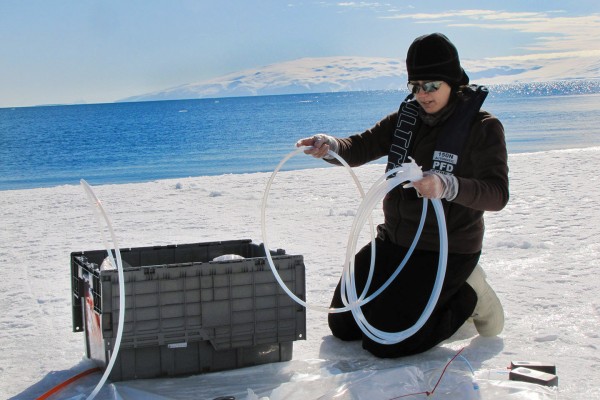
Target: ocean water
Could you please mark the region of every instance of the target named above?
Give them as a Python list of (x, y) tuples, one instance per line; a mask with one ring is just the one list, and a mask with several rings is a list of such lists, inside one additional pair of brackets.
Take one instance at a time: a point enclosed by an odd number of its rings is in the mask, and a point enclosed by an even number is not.
[[(300, 138), (320, 132), (343, 136), (362, 131), (396, 109), (407, 93), (403, 91), (371, 91), (170, 101), (33, 107), (0, 109), (0, 190), (46, 187), (67, 184), (78, 184), (83, 177), (91, 184), (124, 183), (217, 174), (265, 172), (272, 171), (283, 157), (294, 149), (295, 142)], [(593, 82), (575, 86), (517, 86), (493, 88), (483, 108), (499, 117), (505, 127), (509, 153), (544, 151), (552, 149), (585, 147), (600, 145), (600, 83)], [(323, 167), (325, 163), (300, 154), (286, 164), (286, 169)]]

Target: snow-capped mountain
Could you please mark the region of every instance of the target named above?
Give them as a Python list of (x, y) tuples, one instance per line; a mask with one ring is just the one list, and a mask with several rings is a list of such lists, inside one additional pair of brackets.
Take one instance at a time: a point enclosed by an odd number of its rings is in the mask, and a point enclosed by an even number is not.
[[(392, 58), (366, 57), (324, 57), (320, 58), (303, 58), (242, 71), (195, 83), (186, 84), (153, 92), (127, 98), (121, 101), (142, 101), (281, 94), (396, 89), (403, 87), (407, 78), (404, 60)], [(495, 58), (476, 60), (463, 60), (462, 64), (467, 71), (473, 82), (485, 84), (500, 84), (566, 80), (600, 79), (600, 51), (592, 51), (585, 54), (577, 53), (562, 53)]]

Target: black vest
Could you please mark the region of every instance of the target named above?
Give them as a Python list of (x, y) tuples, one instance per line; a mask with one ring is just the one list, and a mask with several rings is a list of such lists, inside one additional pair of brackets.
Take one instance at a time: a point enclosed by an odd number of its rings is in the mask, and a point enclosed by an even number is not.
[[(481, 86), (472, 85), (462, 89), (462, 93), (457, 100), (456, 108), (452, 114), (444, 123), (443, 130), (438, 139), (433, 156), (432, 170), (447, 174), (453, 175), (457, 170), (464, 145), (469, 134), (472, 121), (479, 111), (488, 93), (488, 88)], [(422, 122), (419, 116), (419, 105), (411, 93), (400, 105), (398, 120), (388, 157), (387, 171), (395, 168), (406, 162), (408, 157), (412, 154), (412, 144)]]

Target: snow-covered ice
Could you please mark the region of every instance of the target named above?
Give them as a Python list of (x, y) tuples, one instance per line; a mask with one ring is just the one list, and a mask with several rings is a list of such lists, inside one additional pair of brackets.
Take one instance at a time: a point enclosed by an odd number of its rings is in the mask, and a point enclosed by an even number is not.
[[(497, 338), (480, 338), (471, 324), (466, 324), (452, 339), (422, 355), (395, 360), (378, 360), (362, 350), (358, 343), (343, 343), (331, 337), (323, 312), (307, 311), (307, 340), (295, 342), (293, 361), (250, 369), (171, 380), (145, 381), (110, 385), (121, 398), (152, 398), (147, 392), (141, 397), (139, 390), (155, 390), (155, 398), (165, 398), (165, 387), (181, 386), (178, 398), (197, 398), (200, 388), (205, 389), (213, 383), (236, 392), (269, 396), (258, 383), (252, 386), (238, 376), (269, 375), (271, 388), (282, 392), (304, 373), (310, 375), (318, 365), (368, 365), (372, 370), (414, 365), (423, 367), (433, 362), (443, 365), (459, 348), (481, 379), (500, 373), (514, 360), (534, 360), (555, 363), (559, 378), (558, 399), (600, 399), (600, 310), (598, 268), (600, 248), (600, 181), (600, 147), (509, 155), (511, 199), (504, 211), (486, 214), (486, 235), (481, 263), (507, 312), (505, 331)], [(53, 188), (0, 191), (0, 379), (0, 398), (35, 398), (56, 383), (86, 368), (82, 333), (71, 333), (71, 313), (69, 252), (103, 248), (102, 239), (82, 187), (61, 186)], [(128, 247), (250, 238), (260, 244), (260, 205), (269, 173), (201, 177), (93, 187), (111, 216), (121, 246)], [(308, 302), (326, 306), (341, 272), (349, 229), (359, 204), (357, 190), (343, 167), (281, 172), (274, 181), (267, 209), (269, 245), (305, 257)], [(384, 164), (372, 164), (355, 169), (366, 189), (383, 173)], [(396, 375), (381, 374), (376, 377), (393, 386)], [(493, 398), (492, 388), (482, 385), (482, 397)], [(528, 398), (542, 398), (539, 393), (529, 392)], [(381, 210), (374, 211), (375, 220), (381, 220)]]

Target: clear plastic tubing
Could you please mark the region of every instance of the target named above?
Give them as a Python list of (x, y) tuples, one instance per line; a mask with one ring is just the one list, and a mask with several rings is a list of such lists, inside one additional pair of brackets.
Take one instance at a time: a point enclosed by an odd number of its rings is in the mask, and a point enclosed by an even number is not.
[[(124, 323), (125, 311), (125, 284), (122, 261), (118, 243), (112, 225), (111, 221), (101, 202), (96, 196), (88, 183), (83, 178), (80, 182), (86, 193), (96, 216), (106, 249), (112, 263), (117, 266), (118, 271), (119, 289), (119, 315), (117, 333), (115, 340), (115, 344), (108, 364), (103, 375), (98, 383), (86, 400), (94, 399), (108, 378), (117, 358), (121, 343)], [(114, 249), (114, 256), (103, 229), (102, 218), (110, 234)]]
[[(351, 311), (357, 323), (365, 335), (377, 342), (383, 344), (396, 344), (415, 334), (425, 323), (429, 318), (439, 298), (446, 271), (448, 248), (447, 233), (443, 208), (440, 199), (431, 199), (437, 219), (440, 243), (440, 254), (438, 264), (438, 270), (430, 298), (420, 317), (413, 326), (399, 332), (390, 332), (382, 331), (372, 326), (366, 319), (360, 307), (369, 302), (386, 289), (402, 270), (414, 250), (422, 232), (427, 211), (428, 200), (423, 197), (423, 210), (418, 229), (406, 255), (396, 270), (385, 283), (367, 298), (365, 296), (370, 286), (374, 270), (375, 258), (375, 240), (373, 223), (371, 219), (372, 210), (383, 198), (387, 193), (406, 181), (415, 181), (422, 178), (422, 173), (419, 167), (412, 163), (408, 163), (387, 172), (376, 181), (366, 195), (352, 169), (339, 155), (330, 151), (329, 155), (337, 159), (350, 173), (363, 199), (356, 214), (349, 236), (345, 262), (341, 280), (341, 297), (345, 307), (337, 308), (331, 308), (312, 305), (299, 298), (288, 288), (279, 275), (269, 251), (266, 229), (266, 209), (269, 192), (276, 175), (287, 161), (294, 156), (311, 147), (300, 147), (282, 159), (272, 174), (267, 184), (264, 194), (261, 209), (261, 226), (266, 256), (270, 267), (277, 281), (284, 291), (297, 303), (307, 308), (323, 312), (334, 313)], [(367, 219), (369, 219), (371, 235), (371, 263), (368, 278), (362, 293), (358, 295), (354, 278), (354, 257), (360, 232)]]

